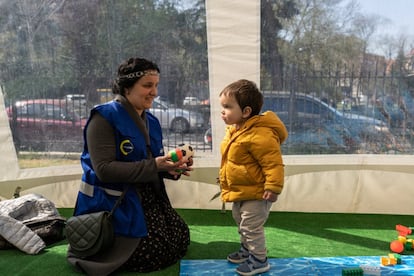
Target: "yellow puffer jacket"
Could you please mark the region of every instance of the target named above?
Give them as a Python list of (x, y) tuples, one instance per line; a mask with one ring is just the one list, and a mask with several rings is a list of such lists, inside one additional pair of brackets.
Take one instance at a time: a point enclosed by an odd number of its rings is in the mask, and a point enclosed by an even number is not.
[(247, 120), (243, 127), (237, 131), (233, 126), (228, 126), (226, 130), (226, 134), (222, 142), (221, 147), (222, 160), (219, 177), (221, 188), (221, 197), (224, 202), (230, 202), (246, 200), (262, 199), (263, 194), (265, 190), (270, 190), (278, 194), (281, 193), (284, 182), (284, 166), (280, 146), (286, 139), (288, 134), (285, 126), (276, 114), (268, 110), (261, 115), (257, 115)]

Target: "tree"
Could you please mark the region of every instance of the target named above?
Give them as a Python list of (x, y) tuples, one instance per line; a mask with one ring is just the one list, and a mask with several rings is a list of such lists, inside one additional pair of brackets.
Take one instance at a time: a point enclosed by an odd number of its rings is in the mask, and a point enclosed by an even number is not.
[(1, 80), (5, 85), (5, 89), (18, 98), (25, 97), (61, 97), (67, 93), (83, 93), (92, 101), (97, 101), (96, 89), (110, 87), (118, 65), (123, 60), (132, 56), (142, 56), (157, 62), (161, 68), (162, 78), (159, 91), (182, 100), (189, 91), (206, 90), (207, 76), (207, 55), (204, 2), (202, 1), (186, 10), (180, 9), (182, 1), (176, 0), (153, 0), (137, 1), (133, 0), (117, 1), (113, 0), (91, 1), (42, 0), (37, 1), (1, 1), (0, 21), (5, 24), (0, 25), (0, 46), (5, 50), (0, 53)]
[(207, 37), (205, 11), (205, 7), (204, 0), (199, 0), (197, 4), (192, 8), (183, 11), (178, 20), (178, 29), (181, 52), (182, 57), (183, 69), (185, 73), (181, 82), (183, 84), (181, 88), (183, 92), (182, 99), (185, 96), (196, 96), (201, 99), (206, 99), (209, 97), (208, 90), (208, 69), (207, 46)]
[[(288, 20), (297, 14), (298, 10), (296, 7), (295, 1), (291, 0), (285, 0), (281, 1), (275, 0), (261, 0), (261, 53), (262, 75), (269, 77), (269, 86), (273, 89), (280, 89), (283, 85), (283, 75), (284, 59), (279, 48), (281, 42), (280, 33), (283, 29), (282, 20)], [(264, 86), (265, 81), (262, 79), (262, 86)]]
[[(2, 47), (2, 49), (7, 49), (4, 58), (0, 58), (0, 64), (5, 67), (7, 71), (2, 71), (2, 79), (5, 83), (6, 91), (13, 92), (13, 97), (38, 93), (48, 93), (50, 86), (55, 85), (53, 71), (48, 69), (55, 46), (49, 38), (54, 36), (54, 15), (58, 12), (65, 1), (44, 0), (42, 1), (5, 1), (1, 3), (1, 10), (2, 18), (7, 18), (4, 23), (0, 36), (8, 40), (1, 40), (6, 44), (10, 43), (9, 47)], [(35, 81), (39, 79), (43, 81)]]
[(67, 1), (63, 7), (58, 19), (59, 26), (63, 47), (62, 46), (59, 53), (60, 75), (62, 78), (62, 93), (69, 93), (85, 94), (89, 100), (96, 98), (96, 89), (102, 81), (102, 76), (107, 66), (107, 61), (102, 54), (102, 50), (107, 44), (99, 44), (99, 37), (101, 33), (101, 25), (99, 19), (102, 5), (100, 0), (86, 0), (84, 1)]

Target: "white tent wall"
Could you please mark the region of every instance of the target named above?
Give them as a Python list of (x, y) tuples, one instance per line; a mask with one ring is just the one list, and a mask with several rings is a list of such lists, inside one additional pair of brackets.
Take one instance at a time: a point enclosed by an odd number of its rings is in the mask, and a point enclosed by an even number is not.
[(21, 194), (25, 194), (34, 192), (41, 194), (55, 202), (59, 206), (74, 206), (74, 195), (79, 186), (79, 181), (81, 174), (81, 169), (80, 165), (64, 166), (58, 166), (43, 168), (21, 169), (19, 167), (18, 160), (12, 137), (11, 131), (4, 101), (4, 96), (0, 85), (0, 177), (0, 200), (4, 199), (8, 199), (12, 197), (16, 188), (21, 187)]
[[(273, 205), (272, 211), (317, 212), (377, 213), (392, 214), (414, 214), (414, 207), (412, 203), (414, 195), (414, 157), (395, 155), (318, 155), (316, 156), (285, 156), (285, 188), (277, 203)], [(211, 107), (212, 113), (213, 141), (220, 141), (224, 134), (224, 125), (219, 116), (220, 108), (218, 101), (218, 94), (228, 83), (241, 78), (246, 78), (259, 83), (260, 75), (260, 1), (242, 0), (234, 1), (206, 0), (207, 18)], [(0, 92), (0, 146), (1, 150), (0, 165), (0, 198), (11, 198), (16, 186), (22, 186), (22, 194), (31, 193), (39, 193), (52, 200), (59, 207), (74, 207), (81, 174), (80, 166), (68, 166), (28, 169), (19, 169), (4, 106), (3, 96)], [(220, 199), (210, 200), (219, 190), (216, 181), (220, 159), (218, 144), (213, 144), (213, 154), (205, 155), (201, 152), (196, 152), (195, 161), (195, 169), (189, 178), (183, 176), (180, 181), (167, 181), (167, 189), (173, 205), (178, 208), (221, 209)]]
[[(13, 143), (13, 141), (10, 127), (9, 126), (8, 116), (6, 112), (3, 94), (1, 85), (0, 88), (0, 154), (0, 182), (9, 179), (16, 178), (18, 174), (19, 170), (18, 162)], [(0, 191), (2, 190), (2, 186), (0, 186)]]

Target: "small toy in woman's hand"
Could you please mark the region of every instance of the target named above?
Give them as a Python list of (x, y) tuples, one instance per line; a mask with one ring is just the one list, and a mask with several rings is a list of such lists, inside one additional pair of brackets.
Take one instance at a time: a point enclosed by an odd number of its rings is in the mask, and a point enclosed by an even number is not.
[(184, 158), (185, 162), (194, 156), (194, 151), (192, 146), (188, 144), (180, 144), (176, 149), (169, 151), (168, 155), (170, 156), (172, 161), (175, 162), (177, 162)]
[[(184, 143), (185, 144), (180, 144), (176, 149), (169, 151), (169, 153), (168, 154), (173, 162), (177, 162), (183, 159), (185, 166), (189, 167), (193, 165), (193, 162), (194, 150), (192, 146)], [(183, 173), (187, 170), (183, 169), (177, 170), (177, 172), (179, 172)]]

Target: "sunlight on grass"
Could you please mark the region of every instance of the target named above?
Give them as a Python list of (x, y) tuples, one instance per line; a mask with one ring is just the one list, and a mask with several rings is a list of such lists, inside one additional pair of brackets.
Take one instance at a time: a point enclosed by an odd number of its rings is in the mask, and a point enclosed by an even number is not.
[(236, 224), (234, 227), (228, 226), (202, 226), (196, 225), (198, 226), (189, 225), (190, 229), (191, 235), (192, 240), (195, 240), (200, 243), (207, 244), (213, 241), (215, 242), (218, 241), (235, 242), (239, 243), (239, 236), (237, 230)]
[(53, 166), (74, 165), (80, 163), (80, 153), (72, 154), (63, 154), (57, 155), (50, 153), (18, 153), (18, 159), (19, 167), (22, 169), (31, 168), (35, 168)]
[(358, 237), (366, 238), (368, 237), (371, 239), (375, 239), (383, 241), (388, 241), (388, 239), (396, 238), (398, 235), (396, 231), (391, 228), (390, 230), (372, 229), (361, 229), (355, 230), (357, 229), (350, 228), (332, 229), (328, 228), (325, 230), (329, 231), (346, 234), (351, 235)]

